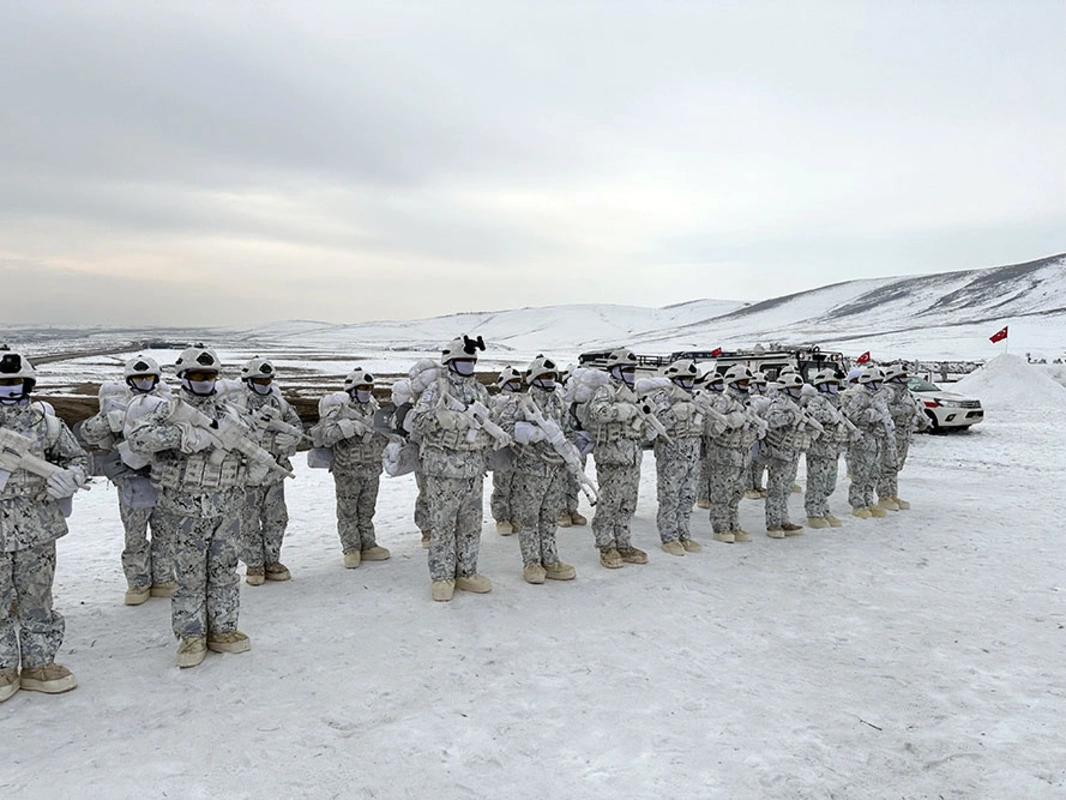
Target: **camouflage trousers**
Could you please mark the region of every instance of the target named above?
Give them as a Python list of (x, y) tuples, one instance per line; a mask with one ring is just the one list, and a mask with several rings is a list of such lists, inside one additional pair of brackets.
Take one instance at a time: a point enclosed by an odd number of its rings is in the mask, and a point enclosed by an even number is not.
[[(20, 653), (23, 668), (35, 667), (52, 662), (62, 642), (65, 630), (65, 619), (53, 609), (52, 589), (56, 563), (55, 540), (24, 549), (0, 553), (0, 670), (19, 667)], [(17, 613), (13, 613), (13, 607), (17, 602)]]
[(373, 521), (379, 490), (381, 469), (379, 465), (368, 465), (333, 471), (336, 495), (336, 512), (338, 533), (344, 553), (367, 550), (377, 545)]
[[(580, 483), (577, 478), (572, 475), (567, 471), (565, 480), (564, 495), (564, 511), (571, 512), (577, 512), (579, 507), (579, 500), (581, 492)], [(583, 471), (587, 463), (587, 455), (581, 455), (581, 462)]]
[(237, 629), (240, 601), (237, 568), (241, 522), (239, 509), (231, 516), (205, 518), (179, 517), (175, 539), (175, 557), (178, 587), (172, 599), (172, 626), (177, 638), (196, 637), (231, 632)]
[(711, 502), (710, 493), (710, 486), (712, 479), (712, 466), (709, 459), (704, 455), (700, 458), (697, 488), (697, 501)]
[(536, 564), (547, 565), (559, 562), (556, 544), (557, 520), (565, 505), (565, 489), (569, 475), (564, 467), (560, 466), (546, 475), (515, 471), (513, 506), (517, 515), (519, 542), (524, 565)]
[(878, 497), (898, 497), (898, 475), (905, 463), (908, 454), (911, 437), (911, 433), (901, 434), (897, 432), (894, 439), (894, 447), (888, 446), (883, 448), (881, 459), (881, 467), (876, 486)]
[(477, 572), (483, 511), (484, 475), (471, 478), (451, 478), (433, 475), (425, 475), (425, 490), (432, 528), (428, 560), (430, 576), (433, 581), (454, 579), (458, 576), (469, 577)]
[(418, 492), (415, 503), (414, 512), (414, 522), (419, 531), (427, 531), (431, 530), (432, 525), (424, 487), (425, 477), (421, 470), (416, 470), (415, 473), (416, 484), (418, 488)]
[(882, 455), (882, 444), (880, 439), (871, 435), (865, 435), (851, 443), (848, 452), (848, 461), (851, 477), (848, 495), (849, 504), (854, 508), (868, 507), (874, 503), (874, 489), (880, 475)]
[(280, 553), (288, 522), (288, 515), (285, 497), (284, 481), (277, 481), (263, 486), (247, 486), (245, 492), (241, 532), (242, 559), (248, 567), (259, 567), (280, 562)]
[(597, 549), (604, 550), (612, 548), (623, 548), (631, 546), (631, 521), (636, 509), (639, 491), (640, 465), (603, 465), (596, 463), (596, 469), (600, 498), (591, 524)]
[(657, 526), (662, 542), (666, 542), (691, 539), (689, 525), (693, 506), (696, 501), (701, 468), (699, 437), (688, 437), (676, 440), (674, 444), (656, 442), (655, 448), (657, 479)]
[(751, 453), (729, 448), (719, 448), (715, 445), (709, 445), (709, 452), (712, 457), (703, 460), (702, 467), (708, 476), (706, 493), (710, 503), (710, 519), (713, 531), (719, 533), (739, 530), (739, 506), (743, 497), (750, 468), (749, 461)]
[(839, 456), (815, 456), (808, 452), (806, 457), (807, 475), (805, 499), (805, 510), (808, 517), (823, 517), (830, 516), (829, 498), (835, 490), (837, 481)]
[(767, 458), (767, 496), (765, 502), (765, 518), (767, 527), (778, 526), (790, 521), (788, 510), (788, 501), (797, 475), (800, 452), (793, 452), (783, 457), (776, 455)]
[(761, 491), (764, 487), (763, 481), (767, 466), (765, 461), (762, 456), (753, 456), (750, 467), (747, 471), (747, 484), (744, 489), (749, 490)]
[[(143, 587), (174, 581), (173, 543), (175, 519), (157, 507), (139, 508), (128, 502), (120, 488), (119, 497), (120, 518), (124, 528), (124, 548), (121, 555), (122, 568), (129, 587)], [(148, 534), (149, 526), (151, 530), (150, 540)]]
[(517, 510), (514, 499), (514, 489), (518, 474), (513, 470), (494, 470), (492, 474), (492, 491), (490, 501), (490, 506), (493, 519), (497, 521), (517, 521)]

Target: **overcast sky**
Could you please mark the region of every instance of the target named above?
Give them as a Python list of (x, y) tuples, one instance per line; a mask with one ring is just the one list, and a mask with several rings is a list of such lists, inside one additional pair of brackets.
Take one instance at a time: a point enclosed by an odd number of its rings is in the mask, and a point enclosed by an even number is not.
[(0, 16), (0, 315), (9, 322), (225, 324), (300, 318), (346, 322), (574, 302), (660, 305), (702, 297), (755, 300), (856, 277), (936, 272), (1020, 262), (1066, 250), (1066, 2), (891, 1), (885, 2), (566, 1), (391, 2), (1, 0)]

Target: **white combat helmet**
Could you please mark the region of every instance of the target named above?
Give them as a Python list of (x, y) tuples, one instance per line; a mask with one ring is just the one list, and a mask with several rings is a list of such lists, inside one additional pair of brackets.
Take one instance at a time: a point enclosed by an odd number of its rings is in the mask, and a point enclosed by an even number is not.
[(6, 344), (0, 347), (0, 378), (22, 380), (22, 387), (21, 398), (28, 396), (33, 390), (36, 384), (36, 372), (30, 361), (19, 352), (11, 350)]
[(189, 371), (199, 371), (219, 373), (221, 369), (221, 364), (216, 352), (212, 348), (207, 348), (201, 344), (197, 344), (182, 351), (175, 363), (176, 372), (180, 376)]
[(526, 380), (528, 384), (532, 385), (539, 379), (546, 375), (553, 374), (557, 382), (559, 378), (559, 369), (557, 365), (553, 360), (542, 355), (538, 355), (530, 364), (526, 374)]

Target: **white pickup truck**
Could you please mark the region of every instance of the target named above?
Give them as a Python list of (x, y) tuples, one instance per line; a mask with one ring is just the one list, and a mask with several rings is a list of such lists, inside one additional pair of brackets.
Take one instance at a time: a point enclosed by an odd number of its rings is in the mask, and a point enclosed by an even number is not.
[(965, 429), (983, 421), (984, 413), (980, 400), (970, 398), (948, 391), (943, 390), (934, 384), (919, 377), (911, 376), (908, 380), (908, 386), (913, 395), (922, 405), (934, 432)]

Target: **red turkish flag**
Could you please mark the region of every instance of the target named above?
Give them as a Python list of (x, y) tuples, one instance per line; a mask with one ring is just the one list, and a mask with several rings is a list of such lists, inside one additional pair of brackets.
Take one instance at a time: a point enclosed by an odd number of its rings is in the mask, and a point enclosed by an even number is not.
[(1008, 326), (1005, 326), (989, 338), (992, 343), (996, 343), (1007, 338), (1008, 338)]
[(721, 347), (718, 347), (711, 351), (710, 355), (713, 357), (717, 357), (721, 355), (723, 351)]
[(856, 359), (856, 364), (861, 364), (869, 362), (871, 358), (871, 354), (870, 351), (866, 351)]

